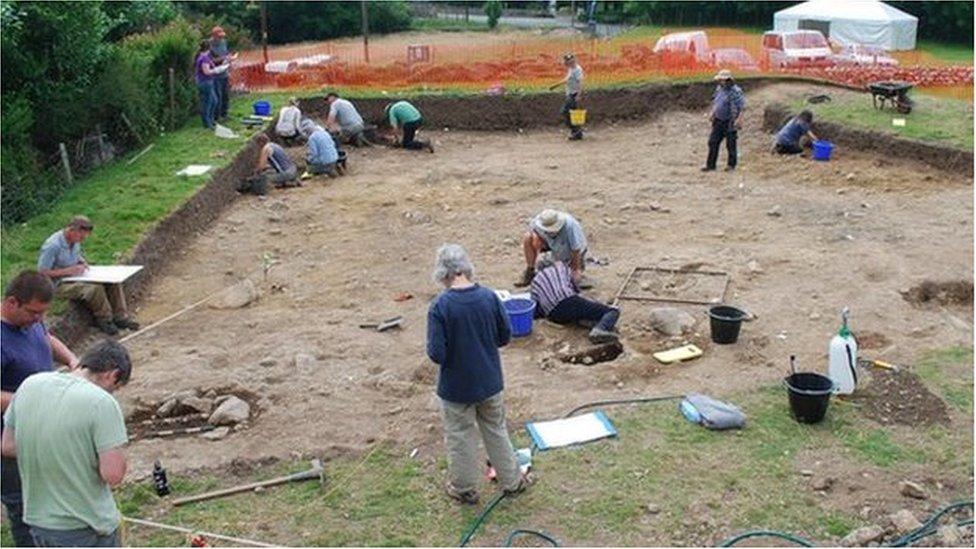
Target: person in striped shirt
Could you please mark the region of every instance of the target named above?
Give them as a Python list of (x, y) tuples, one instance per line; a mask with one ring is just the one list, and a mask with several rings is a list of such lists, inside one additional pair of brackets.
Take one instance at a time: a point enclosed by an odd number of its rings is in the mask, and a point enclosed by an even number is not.
[(619, 317), (619, 309), (579, 296), (579, 289), (573, 278), (570, 268), (563, 262), (553, 260), (551, 253), (540, 254), (536, 267), (536, 273), (532, 281), (530, 291), (532, 297), (538, 304), (536, 310), (537, 314), (559, 324), (568, 324), (577, 323), (592, 327), (587, 338), (593, 343), (606, 343), (618, 340), (619, 336), (614, 330)]

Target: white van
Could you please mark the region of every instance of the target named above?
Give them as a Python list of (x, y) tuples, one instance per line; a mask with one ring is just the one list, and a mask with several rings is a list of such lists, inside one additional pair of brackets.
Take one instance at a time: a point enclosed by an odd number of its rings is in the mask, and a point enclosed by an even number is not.
[(820, 67), (833, 65), (833, 53), (825, 37), (821, 32), (814, 30), (799, 30), (795, 31), (771, 31), (763, 34), (762, 45), (763, 62), (770, 68)]
[(690, 53), (697, 59), (701, 61), (708, 61), (710, 49), (705, 31), (690, 31), (684, 32), (667, 34), (658, 39), (653, 50), (654, 53), (673, 52), (686, 53)]

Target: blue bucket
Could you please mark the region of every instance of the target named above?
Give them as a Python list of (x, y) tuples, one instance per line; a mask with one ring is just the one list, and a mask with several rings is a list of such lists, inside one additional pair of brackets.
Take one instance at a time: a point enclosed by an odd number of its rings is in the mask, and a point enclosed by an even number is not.
[(533, 324), (534, 312), (536, 305), (536, 301), (529, 299), (516, 298), (502, 302), (509, 316), (513, 337), (524, 337), (531, 333)]
[(253, 103), (253, 108), (255, 116), (270, 116), (271, 112), (271, 104), (267, 101), (261, 100)]
[(830, 142), (826, 140), (818, 140), (813, 142), (812, 147), (812, 159), (820, 161), (829, 161), (834, 145)]

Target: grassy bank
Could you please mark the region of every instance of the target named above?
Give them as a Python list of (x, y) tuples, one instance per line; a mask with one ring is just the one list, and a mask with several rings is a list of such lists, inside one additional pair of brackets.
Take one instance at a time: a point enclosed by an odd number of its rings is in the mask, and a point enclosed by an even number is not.
[[(535, 465), (540, 482), (522, 497), (502, 502), (473, 540), (474, 544), (500, 545), (515, 527), (542, 530), (571, 545), (713, 545), (734, 534), (755, 528), (784, 530), (819, 542), (834, 544), (851, 529), (871, 522), (834, 498), (814, 492), (800, 470), (811, 469), (818, 475), (829, 474), (856, 484), (859, 476), (895, 486), (899, 479), (926, 475), (961, 487), (954, 500), (972, 497), (966, 481), (972, 473), (972, 413), (972, 349), (958, 347), (927, 353), (915, 368), (930, 389), (949, 403), (954, 425), (947, 427), (887, 427), (863, 418), (855, 403), (832, 403), (825, 423), (803, 426), (791, 420), (782, 387), (769, 387), (729, 397), (750, 417), (747, 429), (737, 432), (712, 432), (685, 422), (672, 402), (605, 408), (620, 437), (536, 454)], [(286, 545), (454, 545), (479, 510), (450, 503), (441, 490), (446, 467), (442, 456), (420, 454), (412, 458), (410, 449), (385, 444), (363, 458), (343, 458), (326, 463), (328, 480), (322, 488), (312, 481), (178, 508), (161, 504), (148, 481), (126, 486), (118, 495), (126, 515)], [(248, 480), (204, 475), (171, 479), (176, 493), (184, 495)], [(128, 531), (129, 545), (181, 545), (184, 536), (133, 526)], [(305, 462), (280, 463), (249, 477), (256, 480), (308, 468)], [(523, 430), (512, 426), (518, 446), (529, 444)], [(841, 485), (833, 492), (846, 495), (852, 488)], [(495, 494), (491, 490), (482, 496), (485, 504)]]
[[(895, 134), (902, 137), (932, 142), (973, 150), (973, 108), (970, 102), (955, 99), (938, 97), (915, 93), (910, 95), (916, 103), (910, 115), (901, 115), (889, 109), (879, 110), (874, 108), (869, 95), (834, 94), (830, 102), (814, 105), (807, 105), (804, 99), (796, 98), (792, 105), (797, 109), (809, 108), (817, 118), (848, 125)], [(893, 119), (905, 119), (905, 126), (893, 126)]]

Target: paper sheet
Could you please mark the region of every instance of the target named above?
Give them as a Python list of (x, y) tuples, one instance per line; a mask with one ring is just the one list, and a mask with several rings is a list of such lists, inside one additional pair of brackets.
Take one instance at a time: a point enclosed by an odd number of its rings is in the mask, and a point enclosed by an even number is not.
[(68, 282), (103, 283), (116, 284), (121, 283), (143, 269), (143, 266), (133, 265), (109, 265), (105, 266), (91, 266), (81, 275), (62, 278), (61, 281)]
[(540, 450), (576, 444), (608, 437), (616, 436), (617, 432), (603, 411), (598, 411), (565, 419), (542, 422), (531, 422), (526, 425), (527, 430)]
[(176, 175), (197, 176), (205, 174), (213, 168), (209, 165), (190, 165), (177, 172)]

